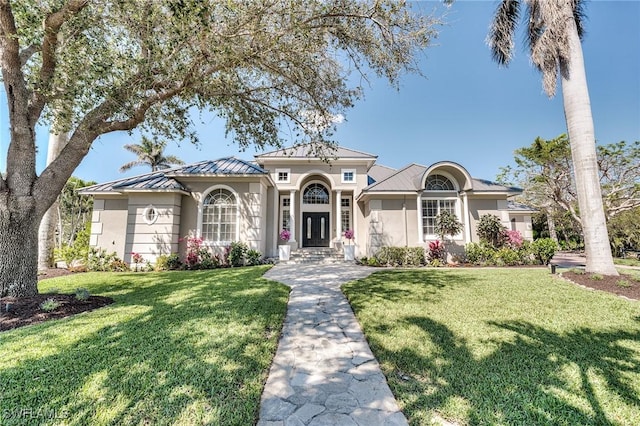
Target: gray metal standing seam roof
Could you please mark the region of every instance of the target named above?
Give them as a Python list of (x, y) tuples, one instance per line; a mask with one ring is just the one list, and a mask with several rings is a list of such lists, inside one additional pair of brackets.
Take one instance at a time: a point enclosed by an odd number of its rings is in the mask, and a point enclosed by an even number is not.
[[(417, 192), (422, 190), (421, 185), (423, 175), (427, 171), (427, 167), (417, 164), (410, 164), (385, 179), (374, 183), (365, 188), (362, 192), (389, 192), (398, 191), (402, 192), (413, 191)], [(472, 178), (472, 190), (479, 192), (495, 192), (520, 193), (523, 191), (519, 188), (505, 186), (483, 179)]]
[(211, 175), (238, 175), (261, 174), (269, 173), (254, 163), (232, 157), (227, 157), (216, 160), (208, 160), (179, 167), (167, 172), (167, 176)]
[(374, 159), (378, 157), (371, 154), (342, 147), (323, 144), (317, 144), (303, 144), (296, 146), (281, 149), (261, 154), (254, 156), (258, 159), (265, 158), (301, 158), (318, 157), (319, 152), (329, 158), (351, 158)]
[(79, 192), (84, 194), (100, 192), (117, 192), (131, 190), (179, 191), (187, 191), (186, 187), (174, 177), (213, 175), (261, 175), (269, 173), (253, 163), (232, 157), (228, 157), (216, 160), (208, 160), (183, 166), (158, 171), (114, 181), (90, 186), (81, 189)]

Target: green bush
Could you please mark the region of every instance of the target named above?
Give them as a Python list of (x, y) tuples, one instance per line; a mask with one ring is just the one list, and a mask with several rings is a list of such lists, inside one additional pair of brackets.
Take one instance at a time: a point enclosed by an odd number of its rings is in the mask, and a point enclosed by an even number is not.
[(262, 254), (257, 250), (251, 249), (246, 252), (246, 260), (248, 265), (250, 266), (254, 266), (262, 264)]
[(495, 252), (495, 261), (498, 266), (513, 266), (521, 264), (521, 258), (517, 250), (512, 249), (507, 247), (503, 247)]
[(124, 272), (131, 269), (129, 265), (117, 257), (116, 253), (114, 252), (110, 254), (105, 251), (107, 250), (101, 249), (91, 248), (88, 257), (86, 265), (86, 269), (90, 271)]
[(468, 262), (472, 263), (472, 264), (484, 266), (485, 265), (495, 265), (496, 263), (495, 256), (496, 250), (492, 247), (485, 243), (468, 243), (465, 247), (465, 254)]
[(84, 301), (88, 300), (90, 296), (90, 292), (85, 288), (77, 288), (75, 291), (75, 297), (77, 300)]
[(82, 230), (78, 232), (75, 239), (71, 245), (63, 245), (62, 248), (54, 250), (54, 255), (56, 259), (60, 259), (64, 261), (68, 268), (72, 268), (73, 264), (79, 262), (86, 265), (90, 250), (89, 242), (90, 238), (90, 223)]
[(166, 261), (166, 265), (169, 270), (176, 270), (181, 269), (183, 265), (179, 255), (178, 253), (172, 253), (167, 257)]
[(383, 247), (373, 256), (379, 265), (390, 266), (421, 266), (425, 264), (425, 252), (423, 247)]
[(59, 302), (52, 298), (48, 298), (39, 305), (40, 309), (46, 312), (50, 312), (55, 310), (56, 309), (60, 306), (60, 302)]
[(169, 256), (167, 255), (161, 255), (156, 258), (156, 260), (154, 268), (155, 271), (165, 271), (169, 269), (168, 264), (168, 260)]
[(558, 248), (558, 247), (555, 241), (549, 238), (536, 239), (531, 245), (532, 252), (536, 258), (541, 264), (546, 265), (548, 264), (555, 254)]
[(495, 248), (499, 248), (503, 246), (506, 240), (506, 229), (502, 224), (500, 220), (497, 216), (490, 214), (482, 215), (477, 225), (477, 234), (481, 241), (494, 247)]
[(245, 263), (245, 259), (248, 249), (247, 245), (242, 242), (232, 242), (229, 249), (228, 258), (228, 262), (230, 266), (234, 267), (243, 266)]

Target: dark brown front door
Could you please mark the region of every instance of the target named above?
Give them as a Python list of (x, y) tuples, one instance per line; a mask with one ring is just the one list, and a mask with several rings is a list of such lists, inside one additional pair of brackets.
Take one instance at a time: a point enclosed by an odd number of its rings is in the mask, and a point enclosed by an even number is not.
[(329, 247), (329, 242), (330, 238), (329, 233), (329, 213), (303, 213), (303, 247)]

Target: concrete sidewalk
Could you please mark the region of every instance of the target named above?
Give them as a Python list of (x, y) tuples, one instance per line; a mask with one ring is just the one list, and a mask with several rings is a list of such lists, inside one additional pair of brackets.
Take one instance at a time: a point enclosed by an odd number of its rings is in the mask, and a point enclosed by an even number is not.
[(320, 425), (407, 425), (406, 419), (399, 408), (353, 314), (350, 306), (339, 288), (342, 283), (372, 274), (372, 269), (348, 264), (277, 265), (264, 276), (292, 287), (283, 331), (261, 400), (259, 426)]

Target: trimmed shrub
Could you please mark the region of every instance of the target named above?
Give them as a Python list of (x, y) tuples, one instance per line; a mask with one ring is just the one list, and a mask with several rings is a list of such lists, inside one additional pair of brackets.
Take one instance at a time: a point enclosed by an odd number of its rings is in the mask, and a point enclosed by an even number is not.
[(539, 262), (544, 265), (548, 264), (555, 254), (558, 248), (558, 247), (555, 241), (549, 238), (542, 238), (534, 241), (531, 245), (531, 250), (534, 255)]
[(254, 266), (262, 264), (262, 254), (257, 250), (251, 249), (246, 252), (246, 261), (249, 266)]
[(481, 241), (494, 247), (495, 248), (500, 248), (505, 244), (507, 231), (497, 216), (490, 214), (486, 214), (481, 216), (477, 226), (477, 234)]
[(121, 272), (130, 271), (130, 266), (116, 256), (115, 252), (109, 254), (106, 250), (102, 249), (90, 248), (86, 266), (87, 270), (92, 271)]
[(468, 243), (465, 247), (465, 252), (467, 260), (472, 264), (484, 266), (485, 265), (493, 265), (496, 263), (495, 256), (495, 249), (485, 243)]
[(245, 259), (248, 249), (247, 245), (242, 242), (232, 242), (229, 250), (228, 257), (228, 261), (230, 266), (235, 267), (243, 266), (245, 263)]
[(445, 261), (446, 251), (444, 244), (441, 241), (437, 240), (429, 243), (427, 258), (432, 266), (440, 266), (433, 263), (436, 262), (442, 263)]
[(511, 248), (505, 246), (501, 248), (496, 251), (494, 256), (497, 266), (513, 266), (517, 265), (521, 263), (521, 258), (518, 252)]
[(166, 267), (170, 270), (177, 270), (182, 268), (182, 263), (180, 259), (180, 257), (178, 253), (173, 253), (168, 256), (167, 255), (166, 263)]
[(382, 247), (375, 255), (374, 257), (378, 264), (386, 266), (421, 266), (425, 264), (425, 252), (423, 247)]

